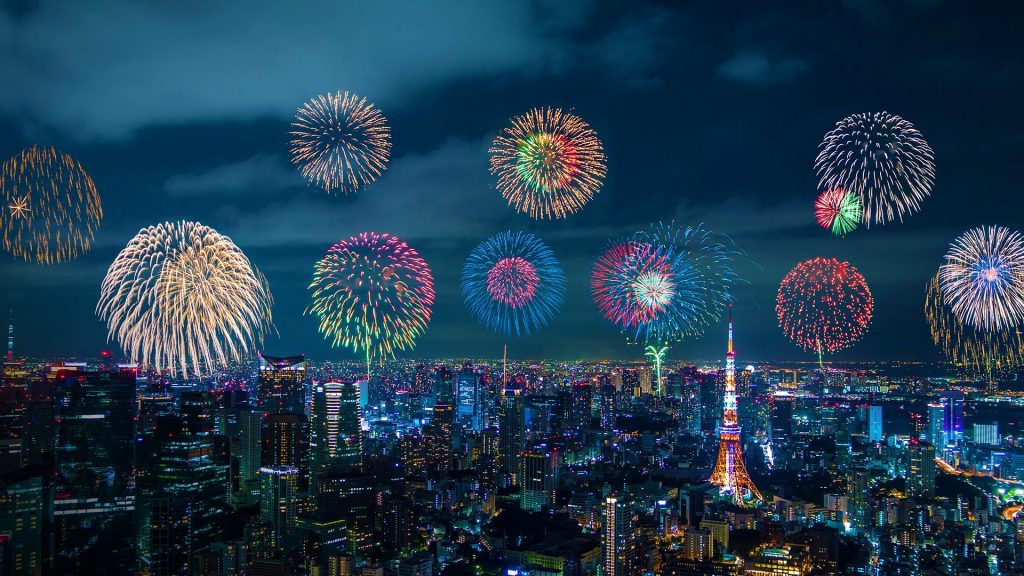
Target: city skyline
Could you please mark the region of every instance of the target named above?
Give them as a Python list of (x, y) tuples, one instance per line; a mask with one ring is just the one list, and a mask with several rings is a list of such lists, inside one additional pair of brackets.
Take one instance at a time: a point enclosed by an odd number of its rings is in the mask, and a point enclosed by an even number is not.
[[(591, 264), (608, 241), (660, 220), (710, 227), (733, 238), (754, 262), (737, 264), (746, 283), (734, 289), (741, 357), (798, 361), (812, 357), (789, 343), (775, 325), (774, 292), (785, 272), (807, 257), (832, 256), (851, 261), (865, 276), (877, 304), (864, 340), (834, 356), (837, 361), (878, 359), (939, 360), (923, 315), (925, 289), (950, 241), (971, 226), (996, 223), (1020, 229), (1020, 215), (1002, 209), (1005, 191), (1014, 189), (1012, 148), (1021, 113), (1008, 95), (1019, 92), (1020, 78), (1003, 72), (1019, 62), (1008, 17), (942, 4), (908, 3), (886, 8), (864, 4), (819, 9), (753, 7), (738, 15), (716, 8), (641, 5), (602, 10), (583, 2), (540, 11), (506, 4), (452, 11), (453, 18), (435, 23), (436, 14), (386, 8), (359, 13), (366, 25), (359, 35), (336, 40), (337, 61), (312, 56), (303, 32), (332, 11), (275, 17), (264, 6), (251, 9), (251, 28), (233, 29), (231, 38), (200, 31), (187, 51), (136, 38), (138, 50), (123, 62), (138, 74), (110, 76), (111, 48), (128, 37), (70, 7), (60, 10), (45, 4), (0, 13), (15, 56), (0, 71), (18, 89), (0, 101), (0, 149), (6, 157), (37, 141), (71, 152), (87, 168), (104, 200), (104, 218), (92, 250), (72, 262), (46, 267), (0, 259), (0, 309), (17, 309), (19, 350), (30, 356), (82, 356), (107, 347), (104, 324), (92, 314), (106, 266), (137, 229), (164, 221), (193, 218), (231, 238), (264, 274), (274, 295), (275, 327), (260, 349), (282, 353), (302, 351), (320, 359), (356, 359), (360, 355), (330, 348), (305, 312), (314, 263), (331, 244), (367, 229), (397, 234), (422, 254), (434, 273), (438, 294), (430, 324), (406, 357), (495, 356), (508, 343), (510, 358), (642, 359), (642, 351), (600, 317), (587, 289)], [(906, 221), (858, 230), (833, 239), (814, 222), (814, 159), (822, 135), (848, 114), (884, 109), (913, 121), (936, 152), (936, 189)], [(507, 207), (487, 168), (489, 142), (510, 118), (536, 106), (560, 106), (584, 117), (602, 139), (609, 164), (605, 184), (591, 202), (565, 220), (536, 221)], [(493, 334), (475, 323), (458, 292), (461, 264), (476, 244), (505, 230), (533, 232), (550, 246), (567, 271), (566, 304), (546, 328), (521, 339)], [(373, 99), (392, 124), (392, 164), (378, 180), (354, 195), (333, 197), (308, 186), (287, 162), (288, 126), (297, 107), (317, 92), (352, 89)], [(128, 12), (110, 8), (131, 30), (155, 39), (189, 28), (183, 13)], [(702, 337), (674, 345), (665, 360), (718, 357), (714, 323)], [(255, 49), (257, 29), (289, 56), (287, 66)], [(369, 35), (396, 28), (409, 33), (379, 49), (370, 49)], [(33, 63), (49, 56), (83, 73), (63, 76)], [(422, 20), (445, 32), (443, 41), (430, 40), (413, 23)], [(207, 7), (206, 21), (225, 22), (230, 10)], [(955, 20), (956, 34), (940, 33), (934, 23)], [(55, 45), (45, 31), (61, 28), (65, 43)], [(180, 86), (197, 87), (190, 98), (172, 98)], [(812, 31), (805, 40), (784, 33), (791, 28)], [(77, 93), (72, 101), (54, 100), (54, 93)], [(201, 51), (214, 45), (213, 58), (199, 58)], [(858, 37), (874, 38), (867, 49)]]

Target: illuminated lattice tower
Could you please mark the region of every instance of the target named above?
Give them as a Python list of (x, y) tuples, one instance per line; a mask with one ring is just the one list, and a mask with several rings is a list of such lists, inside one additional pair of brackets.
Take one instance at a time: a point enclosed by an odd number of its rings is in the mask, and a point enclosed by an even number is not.
[(763, 500), (762, 496), (754, 484), (745, 467), (740, 441), (741, 429), (738, 423), (735, 372), (735, 352), (733, 346), (733, 335), (732, 312), (730, 305), (728, 332), (728, 346), (726, 359), (725, 388), (722, 422), (720, 428), (720, 446), (717, 460), (709, 481), (719, 487), (721, 496), (730, 498), (737, 504), (742, 504), (750, 499)]

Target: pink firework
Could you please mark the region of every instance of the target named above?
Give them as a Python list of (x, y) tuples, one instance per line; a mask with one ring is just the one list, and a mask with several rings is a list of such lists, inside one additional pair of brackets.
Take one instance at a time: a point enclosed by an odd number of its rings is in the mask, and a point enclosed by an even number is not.
[(522, 257), (508, 257), (500, 260), (487, 272), (487, 290), (489, 294), (495, 301), (500, 302), (514, 309), (521, 309), (533, 299), (540, 281), (535, 266)]

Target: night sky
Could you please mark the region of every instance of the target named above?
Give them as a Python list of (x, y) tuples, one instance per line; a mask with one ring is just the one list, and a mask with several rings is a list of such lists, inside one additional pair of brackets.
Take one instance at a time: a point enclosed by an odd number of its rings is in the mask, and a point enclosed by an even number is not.
[[(778, 282), (796, 262), (819, 255), (847, 259), (864, 273), (875, 297), (876, 313), (868, 336), (836, 359), (937, 359), (922, 312), (925, 286), (952, 239), (970, 227), (989, 223), (1024, 229), (1019, 199), (1024, 145), (1024, 47), (1019, 36), (1024, 4), (917, 0), (786, 3), (704, 3), (703, 7), (633, 2), (551, 2), (329, 2), (315, 9), (311, 3), (251, 2), (5, 2), (0, 10), (0, 155), (5, 158), (34, 143), (51, 144), (80, 159), (102, 194), (105, 214), (93, 251), (72, 263), (46, 267), (22, 263), (0, 253), (0, 309), (16, 308), (17, 349), (23, 356), (91, 355), (106, 346), (106, 327), (93, 313), (105, 268), (139, 228), (165, 221), (195, 219), (231, 237), (267, 277), (275, 299), (274, 319), (278, 332), (264, 343), (268, 354), (307, 353), (313, 359), (355, 358), (348, 350), (332, 350), (317, 332), (315, 318), (303, 316), (314, 263), (332, 243), (361, 231), (393, 232), (417, 249), (432, 266), (438, 293), (432, 324), (411, 355), (496, 357), (507, 340), (510, 356), (522, 358), (638, 358), (642, 353), (600, 317), (589, 295), (589, 268), (606, 241), (662, 219), (707, 226), (731, 236), (758, 265), (741, 267), (748, 284), (736, 292), (737, 349), (743, 359), (812, 359), (785, 339), (775, 324), (774, 299)], [(936, 153), (937, 184), (918, 215), (838, 239), (816, 226), (811, 209), (817, 186), (812, 164), (823, 135), (848, 114), (884, 110), (901, 115), (919, 129)], [(597, 131), (609, 160), (603, 190), (581, 212), (559, 221), (536, 221), (507, 207), (488, 171), (487, 145), (510, 118), (538, 105), (571, 108)], [(503, 230), (528, 230), (547, 241), (567, 268), (567, 303), (548, 329), (526, 338), (505, 338), (478, 327), (463, 306), (458, 284), (461, 263), (477, 242)], [(288, 161), (288, 125), (297, 107), (315, 94), (351, 90), (377, 103), (392, 124), (392, 165), (376, 184), (346, 198), (308, 187)], [(724, 320), (702, 339), (673, 346), (672, 358), (716, 358), (725, 352)]]

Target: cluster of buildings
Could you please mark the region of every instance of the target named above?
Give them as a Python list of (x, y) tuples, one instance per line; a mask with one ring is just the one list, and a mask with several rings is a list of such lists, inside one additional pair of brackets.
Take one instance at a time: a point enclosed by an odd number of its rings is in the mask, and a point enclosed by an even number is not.
[(1018, 480), (1017, 437), (977, 414), (999, 408), (1018, 410), (1014, 396), (999, 399), (934, 378), (898, 375), (895, 368), (844, 370), (750, 366), (737, 370), (731, 323), (724, 366), (669, 365), (662, 380), (644, 363), (390, 362), (367, 379), (359, 363), (311, 363), (305, 356), (258, 356), (255, 365), (235, 367), (201, 383), (176, 380), (104, 358), (90, 363), (20, 361), (8, 354), (0, 390), (0, 575), (68, 574), (433, 576), (447, 575), (560, 576), (895, 574), (1024, 574), (1024, 484)]

